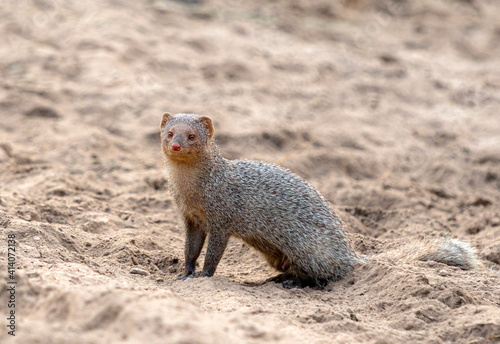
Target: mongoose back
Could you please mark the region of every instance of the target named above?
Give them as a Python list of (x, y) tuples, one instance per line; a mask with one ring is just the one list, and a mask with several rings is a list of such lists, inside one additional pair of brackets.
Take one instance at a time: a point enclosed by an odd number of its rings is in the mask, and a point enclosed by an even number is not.
[[(214, 140), (214, 128), (210, 118), (191, 114), (172, 115), (166, 112), (161, 119), (161, 143), (169, 176), (168, 181), (170, 191), (183, 217), (186, 229), (185, 258), (185, 271), (180, 277), (213, 275), (226, 247), (230, 236), (235, 236), (262, 253), (272, 267), (280, 271), (280, 275), (270, 280), (283, 283), (283, 287), (325, 286), (328, 282), (340, 279), (357, 264), (363, 260), (355, 252), (347, 235), (345, 225), (319, 192), (303, 179), (284, 168), (263, 162), (243, 160), (228, 160), (222, 157)], [(432, 245), (419, 245), (397, 252), (393, 259), (406, 260), (418, 259), (423, 260), (433, 259), (466, 269), (475, 266), (475, 253), (469, 245), (458, 241), (437, 241)], [(203, 270), (195, 275), (195, 264), (208, 235), (208, 244)]]

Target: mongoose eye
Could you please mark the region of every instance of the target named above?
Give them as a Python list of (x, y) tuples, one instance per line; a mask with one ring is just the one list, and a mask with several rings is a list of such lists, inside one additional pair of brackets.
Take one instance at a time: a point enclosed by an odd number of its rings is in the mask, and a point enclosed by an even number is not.
[(195, 139), (195, 135), (193, 134), (192, 134), (188, 136), (188, 139), (192, 141), (193, 140)]
[(173, 137), (173, 133), (172, 132), (168, 132), (167, 136), (170, 138)]

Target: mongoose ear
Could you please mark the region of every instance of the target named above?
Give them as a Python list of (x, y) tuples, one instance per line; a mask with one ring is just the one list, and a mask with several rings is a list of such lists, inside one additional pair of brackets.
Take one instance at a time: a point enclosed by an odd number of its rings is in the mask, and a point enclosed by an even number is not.
[(160, 126), (160, 130), (164, 130), (163, 129), (166, 123), (172, 116), (170, 113), (167, 112), (163, 114)]
[(212, 121), (209, 117), (203, 116), (198, 118), (198, 122), (199, 120), (207, 130), (209, 139), (210, 139), (213, 137), (214, 133), (214, 128), (212, 122)]

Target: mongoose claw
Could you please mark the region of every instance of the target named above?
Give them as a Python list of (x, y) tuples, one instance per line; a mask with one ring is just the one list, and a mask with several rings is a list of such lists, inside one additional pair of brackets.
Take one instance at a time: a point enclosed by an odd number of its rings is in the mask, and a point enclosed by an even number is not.
[(187, 274), (181, 274), (177, 275), (177, 280), (184, 280), (184, 281), (188, 280), (193, 277), (194, 277), (194, 273), (191, 273)]

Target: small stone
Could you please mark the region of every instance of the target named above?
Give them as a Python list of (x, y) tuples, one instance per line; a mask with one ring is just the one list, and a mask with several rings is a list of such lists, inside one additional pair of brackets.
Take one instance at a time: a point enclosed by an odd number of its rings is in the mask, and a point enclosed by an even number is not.
[(439, 273), (441, 276), (447, 276), (448, 275), (446, 271), (444, 270), (440, 270)]
[(132, 268), (130, 272), (132, 274), (137, 274), (145, 276), (149, 275), (148, 274), (148, 272), (140, 268)]

